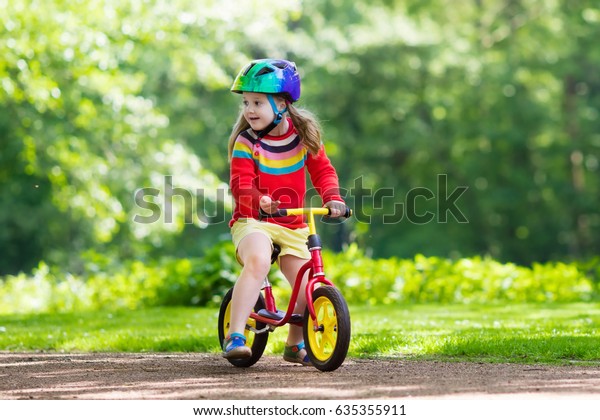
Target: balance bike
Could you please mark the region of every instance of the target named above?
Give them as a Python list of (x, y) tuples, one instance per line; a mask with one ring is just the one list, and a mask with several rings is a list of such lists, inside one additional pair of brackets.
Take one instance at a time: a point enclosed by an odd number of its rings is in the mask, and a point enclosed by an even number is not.
[[(227, 359), (232, 365), (239, 367), (251, 367), (261, 358), (267, 344), (269, 333), (281, 326), (288, 324), (302, 326), (305, 345), (308, 356), (314, 367), (322, 371), (334, 371), (344, 362), (349, 347), (351, 332), (351, 325), (348, 307), (344, 297), (331, 281), (325, 278), (321, 239), (316, 231), (314, 215), (330, 215), (329, 208), (298, 208), (294, 209), (282, 209), (265, 217), (277, 217), (305, 215), (309, 231), (307, 246), (312, 257), (298, 272), (286, 313), (277, 309), (271, 283), (265, 278), (261, 292), (247, 322), (244, 334), (247, 340), (246, 345), (252, 349), (252, 357), (243, 359)], [(229, 328), (231, 304), (233, 287), (224, 296), (219, 310), (218, 331), (219, 343), (222, 343)], [(294, 314), (293, 310), (300, 292), (305, 293), (307, 305), (304, 314)], [(280, 249), (276, 243), (271, 258), (271, 263), (276, 262)], [(300, 291), (303, 277), (308, 270), (308, 280), (305, 290)], [(350, 217), (352, 212), (348, 207), (344, 217)]]

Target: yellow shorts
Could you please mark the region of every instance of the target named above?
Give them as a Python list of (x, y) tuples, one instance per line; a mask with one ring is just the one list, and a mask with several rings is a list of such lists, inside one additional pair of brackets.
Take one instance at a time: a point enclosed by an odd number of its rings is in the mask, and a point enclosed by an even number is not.
[(281, 248), (280, 256), (287, 255), (293, 255), (303, 259), (310, 259), (310, 253), (307, 248), (306, 244), (309, 232), (308, 228), (292, 229), (268, 222), (263, 222), (250, 218), (245, 219), (240, 219), (235, 222), (231, 228), (232, 238), (237, 252), (239, 244), (243, 238), (252, 233), (262, 233), (270, 239), (271, 244), (277, 243)]

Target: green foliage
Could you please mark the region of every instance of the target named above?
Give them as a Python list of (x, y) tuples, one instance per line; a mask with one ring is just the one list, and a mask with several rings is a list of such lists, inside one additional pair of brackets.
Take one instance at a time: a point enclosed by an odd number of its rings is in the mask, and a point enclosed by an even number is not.
[[(4, 251), (0, 257), (0, 273), (13, 273), (29, 269), (41, 260), (63, 264), (71, 269), (79, 263), (78, 254), (88, 248), (117, 250), (120, 254), (131, 257), (152, 249), (172, 245), (173, 237), (182, 232), (189, 217), (203, 212), (203, 204), (217, 201), (215, 191), (224, 185), (201, 162), (186, 144), (174, 138), (168, 129), (169, 117), (156, 104), (155, 79), (173, 71), (172, 66), (194, 46), (177, 37), (182, 30), (178, 12), (169, 2), (154, 2), (143, 7), (135, 2), (105, 1), (87, 1), (82, 4), (56, 0), (46, 1), (15, 0), (0, 2), (3, 12), (0, 16), (0, 106), (0, 152), (1, 224), (6, 227), (0, 235), (0, 245)], [(140, 188), (154, 188), (161, 192), (152, 202), (163, 207), (162, 217), (154, 223), (133, 223), (134, 217), (143, 212), (133, 196)], [(197, 206), (193, 210), (179, 200), (173, 200), (173, 222), (165, 222), (165, 204), (171, 199), (165, 188), (165, 178), (171, 175), (178, 187), (188, 189), (191, 195), (200, 189), (209, 191), (196, 201)], [(190, 220), (202, 228), (206, 221), (196, 217)], [(179, 57), (165, 54), (169, 50), (179, 52)]]
[[(349, 303), (375, 305), (388, 304), (435, 303), (476, 303), (509, 302), (513, 303), (590, 301), (600, 297), (599, 271), (594, 263), (556, 263), (534, 264), (530, 267), (501, 263), (490, 258), (473, 257), (454, 260), (418, 255), (413, 259), (375, 259), (367, 257), (353, 244), (343, 253), (325, 252), (324, 259), (327, 275), (342, 292)], [(165, 258), (147, 261), (131, 260), (123, 261), (95, 252), (86, 253), (83, 273), (78, 276), (41, 263), (30, 275), (22, 274), (5, 276), (0, 283), (0, 313), (67, 312), (86, 310), (127, 308), (131, 309), (158, 306), (217, 306), (225, 293), (235, 282), (240, 271), (231, 241), (224, 241), (214, 246), (201, 258)], [(286, 307), (292, 290), (274, 266), (271, 274), (278, 306)]]
[(223, 295), (236, 280), (239, 269), (233, 255), (233, 245), (228, 241), (214, 247), (201, 258), (165, 258), (146, 262), (138, 261), (129, 261), (113, 266), (113, 261), (95, 253), (96, 261), (90, 261), (87, 265), (89, 276), (86, 282), (87, 288), (93, 291), (93, 300), (97, 308), (114, 307), (126, 307), (130, 308), (168, 305), (205, 305), (221, 301), (219, 297)]
[(599, 297), (598, 273), (587, 273), (576, 264), (554, 262), (542, 264), (536, 263), (529, 268), (510, 263), (503, 264), (488, 257), (463, 258), (456, 260), (418, 255), (412, 260), (392, 258), (386, 259), (372, 259), (364, 256), (360, 249), (353, 245), (344, 253), (326, 253), (324, 259), (328, 277), (341, 289), (346, 299), (353, 303), (388, 304), (396, 302), (403, 303), (426, 303), (430, 302), (451, 303), (522, 302), (564, 302), (587, 301)]
[(201, 258), (166, 258), (146, 262), (134, 260), (121, 261), (93, 252), (86, 253), (84, 275), (67, 274), (42, 262), (29, 276), (23, 274), (5, 276), (0, 284), (0, 313), (63, 312), (103, 309), (134, 308), (170, 305), (188, 305), (195, 306), (220, 303), (220, 298), (234, 283), (239, 270), (238, 265), (233, 256), (233, 246), (229, 241), (214, 248)]
[[(225, 193), (228, 174), (226, 140), (238, 110), (239, 98), (228, 91), (233, 76), (249, 59), (275, 55), (295, 60), (302, 73), (303, 93), (300, 105), (314, 110), (324, 123), (324, 141), (358, 217), (354, 222), (323, 229), (338, 250), (344, 242), (355, 242), (378, 258), (412, 259), (417, 254), (449, 257), (455, 262), (462, 256), (489, 255), (495, 260), (529, 266), (535, 261), (589, 260), (600, 250), (600, 163), (600, 55), (596, 46), (600, 35), (600, 10), (593, 0), (570, 2), (527, 0), (508, 3), (502, 0), (460, 2), (449, 0), (300, 1), (190, 0), (122, 1), (0, 0), (0, 207), (0, 275), (30, 271), (42, 261), (81, 277), (85, 250), (94, 249), (126, 261), (158, 259), (167, 256), (177, 259), (195, 258), (214, 242), (214, 236), (226, 232), (231, 200)], [(148, 213), (135, 198), (136, 192), (145, 187), (159, 191), (145, 203), (163, 211), (155, 223), (136, 223), (135, 215)], [(456, 204), (469, 223), (460, 223), (437, 204), (457, 187), (469, 188)], [(408, 193), (422, 187), (434, 192), (436, 199), (408, 202)], [(407, 212), (436, 215), (425, 225), (408, 219)], [(448, 186), (437, 185), (439, 173), (447, 175)], [(173, 191), (189, 191), (189, 200)], [(448, 295), (438, 286), (434, 295)]]

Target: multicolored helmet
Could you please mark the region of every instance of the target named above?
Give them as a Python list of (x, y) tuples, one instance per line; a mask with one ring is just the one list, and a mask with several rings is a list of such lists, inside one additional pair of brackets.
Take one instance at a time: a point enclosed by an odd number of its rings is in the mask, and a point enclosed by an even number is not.
[(279, 94), (284, 93), (289, 95), (289, 99), (293, 102), (297, 101), (300, 97), (300, 77), (294, 62), (281, 59), (262, 59), (252, 61), (240, 71), (230, 90), (235, 93), (252, 92), (270, 94)]

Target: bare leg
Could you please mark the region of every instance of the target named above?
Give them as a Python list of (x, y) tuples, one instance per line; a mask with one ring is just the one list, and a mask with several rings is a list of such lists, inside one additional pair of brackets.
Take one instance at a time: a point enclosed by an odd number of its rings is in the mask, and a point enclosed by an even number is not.
[(244, 334), (245, 326), (248, 318), (258, 298), (263, 281), (268, 274), (270, 269), (271, 243), (268, 237), (260, 233), (252, 233), (244, 238), (239, 244), (237, 252), (239, 257), (243, 264), (243, 269), (235, 285), (231, 303), (231, 314), (230, 325), (228, 334), (237, 333)]

